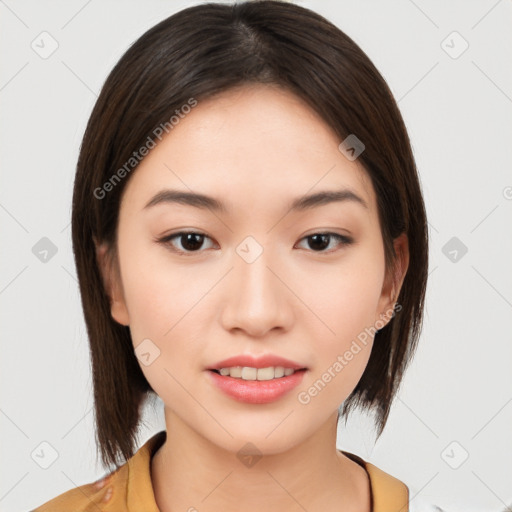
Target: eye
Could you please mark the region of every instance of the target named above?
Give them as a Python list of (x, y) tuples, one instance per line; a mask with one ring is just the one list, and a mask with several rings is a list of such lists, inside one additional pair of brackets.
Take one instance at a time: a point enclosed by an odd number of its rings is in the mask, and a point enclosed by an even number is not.
[[(170, 245), (172, 250), (179, 253), (201, 252), (199, 250), (203, 244), (205, 239), (211, 240), (208, 236), (203, 233), (197, 232), (181, 232), (169, 235), (157, 240), (160, 243), (166, 245)], [(176, 248), (174, 244), (175, 238), (179, 242), (182, 248)]]
[[(205, 239), (210, 240), (212, 239), (203, 233), (197, 232), (180, 232), (166, 236), (156, 241), (170, 247), (172, 251), (183, 254), (197, 252), (203, 252), (199, 250), (203, 247)], [(347, 236), (329, 232), (324, 233), (316, 233), (309, 235), (301, 240), (306, 240), (309, 246), (314, 252), (327, 253), (335, 252), (336, 249), (327, 251), (325, 249), (330, 246), (332, 240), (338, 241), (337, 246), (347, 246), (353, 243), (353, 239)], [(179, 241), (181, 248), (175, 246), (175, 241)]]
[(327, 232), (325, 233), (314, 233), (303, 238), (302, 240), (306, 240), (309, 247), (313, 249), (313, 252), (324, 252), (328, 253), (335, 252), (336, 248), (335, 250), (324, 251), (325, 248), (331, 246), (330, 242), (333, 240), (337, 241), (339, 246), (347, 246), (353, 243), (353, 239), (347, 236), (335, 233)]

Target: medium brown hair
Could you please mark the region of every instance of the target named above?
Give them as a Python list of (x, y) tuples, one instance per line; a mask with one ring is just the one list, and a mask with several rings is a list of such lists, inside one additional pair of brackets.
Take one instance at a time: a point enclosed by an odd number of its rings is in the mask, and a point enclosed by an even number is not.
[(377, 438), (382, 433), (403, 374), (415, 352), (421, 327), (428, 268), (428, 235), (425, 209), (411, 145), (400, 111), (385, 81), (368, 57), (351, 38), (322, 16), (306, 8), (283, 1), (257, 0), (228, 5), (205, 3), (184, 9), (162, 21), (142, 35), (123, 55), (106, 80), (89, 119), (80, 150), (74, 187), (72, 214), (72, 238), (83, 309), (89, 338), (93, 379), (97, 444), (103, 464), (119, 466), (135, 453), (137, 429), (141, 418), (141, 407), (154, 392), (142, 372), (134, 352), (129, 328), (114, 321), (96, 257), (94, 241), (107, 243), (112, 257), (116, 255), (117, 225), (122, 192), (132, 174), (126, 175), (99, 198), (98, 192), (128, 162), (135, 152), (154, 137), (155, 131), (193, 97), (198, 102), (235, 87), (253, 83), (266, 83), (283, 87), (303, 99), (339, 137), (340, 142), (352, 133), (365, 144), (365, 150), (358, 158), (370, 177), (376, 193), (378, 210), (385, 251), (386, 269), (392, 269), (396, 260), (392, 241), (402, 233), (407, 234), (410, 254), (409, 267), (398, 298), (401, 311), (376, 334), (368, 364), (359, 382), (339, 412), (346, 417), (354, 407), (376, 412)]

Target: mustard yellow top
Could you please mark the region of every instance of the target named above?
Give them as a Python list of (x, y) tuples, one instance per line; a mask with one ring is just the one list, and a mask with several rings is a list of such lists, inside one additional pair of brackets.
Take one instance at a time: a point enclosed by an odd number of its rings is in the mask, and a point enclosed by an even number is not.
[[(165, 429), (151, 437), (128, 461), (115, 471), (95, 482), (83, 485), (65, 492), (49, 501), (32, 511), (33, 512), (159, 512), (154, 496), (151, 478), (151, 458), (165, 441), (166, 437)], [(369, 475), (371, 492), (372, 512), (409, 512), (409, 489), (404, 483), (370, 463), (365, 461), (355, 454), (340, 450), (344, 454), (363, 467)]]

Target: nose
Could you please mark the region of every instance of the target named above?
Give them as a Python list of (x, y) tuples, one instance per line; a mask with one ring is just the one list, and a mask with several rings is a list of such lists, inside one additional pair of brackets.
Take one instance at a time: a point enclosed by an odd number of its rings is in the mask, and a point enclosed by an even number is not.
[(284, 267), (276, 263), (276, 258), (268, 251), (264, 250), (252, 263), (235, 253), (233, 261), (233, 268), (227, 277), (227, 287), (225, 291), (225, 306), (222, 313), (223, 328), (229, 331), (240, 330), (250, 337), (259, 338), (266, 336), (268, 332), (276, 329), (289, 330), (294, 320), (292, 300), (293, 294), (286, 284), (287, 276), (278, 270)]

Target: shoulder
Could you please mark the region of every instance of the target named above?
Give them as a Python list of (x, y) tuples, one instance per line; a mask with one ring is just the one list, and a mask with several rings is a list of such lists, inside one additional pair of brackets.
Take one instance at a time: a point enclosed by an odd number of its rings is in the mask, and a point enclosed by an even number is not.
[(427, 499), (420, 496), (417, 490), (413, 487), (409, 487), (402, 481), (373, 464), (352, 453), (340, 450), (345, 455), (365, 468), (369, 476), (372, 499), (372, 510), (375, 512), (387, 512), (391, 511), (412, 512), (449, 512), (444, 509), (434, 504)]
[(342, 453), (365, 469), (369, 478), (372, 508), (373, 512), (387, 512), (397, 510), (405, 512), (408, 511), (409, 497), (409, 490), (405, 483), (394, 476), (386, 472), (377, 466), (352, 453), (346, 451), (340, 450)]
[(72, 510), (75, 512), (104, 511), (106, 506), (112, 501), (114, 495), (125, 494), (127, 465), (126, 463), (117, 470), (105, 476), (94, 482), (85, 484), (71, 489), (48, 501), (30, 512), (68, 512)]
[(30, 512), (122, 512), (128, 510), (143, 510), (147, 512), (158, 512), (153, 493), (150, 471), (150, 463), (152, 455), (165, 440), (166, 434), (163, 430), (152, 437), (126, 462), (114, 471), (94, 482), (82, 485), (69, 490), (38, 507)]

